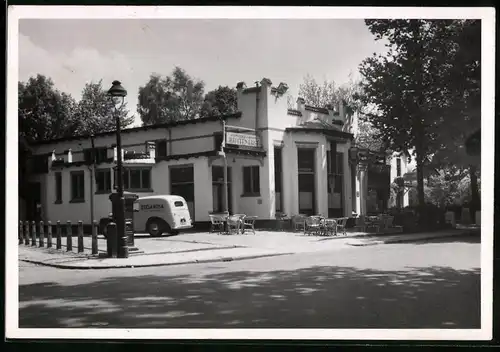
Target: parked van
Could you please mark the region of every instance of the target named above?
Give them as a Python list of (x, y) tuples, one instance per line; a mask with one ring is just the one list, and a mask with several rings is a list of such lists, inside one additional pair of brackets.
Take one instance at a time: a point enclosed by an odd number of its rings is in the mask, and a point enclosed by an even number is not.
[[(193, 227), (192, 222), (187, 204), (183, 197), (175, 195), (156, 195), (152, 196), (142, 197), (134, 201), (133, 205), (134, 209), (133, 215), (134, 233), (148, 233), (152, 236), (160, 236), (165, 233), (175, 235), (182, 231)], [(111, 220), (111, 213), (109, 218), (100, 219), (100, 231), (105, 237), (107, 234), (107, 225)]]
[(156, 195), (138, 198), (134, 204), (134, 232), (146, 232), (153, 236), (159, 236), (165, 233), (169, 233), (175, 236), (179, 231), (192, 228), (192, 222), (187, 204), (183, 197), (175, 195)]

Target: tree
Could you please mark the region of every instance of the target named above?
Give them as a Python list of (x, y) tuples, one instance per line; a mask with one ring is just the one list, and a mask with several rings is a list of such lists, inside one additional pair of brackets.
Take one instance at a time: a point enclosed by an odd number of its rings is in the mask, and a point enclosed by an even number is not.
[[(82, 91), (81, 99), (78, 103), (75, 113), (80, 123), (74, 133), (83, 135), (86, 134), (94, 134), (101, 132), (112, 131), (116, 129), (116, 120), (114, 107), (110, 99), (107, 94), (107, 91), (102, 88), (102, 80), (99, 81), (87, 83)], [(134, 116), (128, 117), (128, 110), (125, 103), (119, 111), (120, 124), (121, 128), (125, 128), (131, 125), (134, 121)]]
[(38, 74), (36, 77), (30, 77), (26, 83), (22, 82), (18, 82), (18, 97), (19, 131), (21, 136), (25, 137), (27, 141), (32, 142), (58, 138), (73, 135), (75, 128), (78, 123), (73, 114), (76, 103), (70, 95), (55, 89), (53, 81), (43, 75)]
[(363, 118), (366, 109), (360, 97), (363, 93), (360, 81), (355, 81), (350, 74), (348, 83), (339, 86), (333, 81), (325, 81), (320, 85), (312, 76), (308, 75), (304, 77), (304, 81), (299, 87), (299, 96), (303, 98), (307, 104), (318, 107), (334, 106), (338, 106), (340, 102), (343, 102), (348, 126), (354, 123), (353, 119), (356, 113), (358, 128), (355, 142), (359, 147), (369, 149), (373, 151), (379, 151), (384, 150), (384, 145), (378, 137), (378, 132), (371, 123)]
[(204, 100), (204, 82), (194, 79), (186, 73), (186, 71), (179, 67), (175, 68), (170, 76), (162, 77), (157, 74), (151, 75), (149, 81), (143, 86), (139, 88), (137, 109), (144, 125), (150, 125), (175, 121), (195, 119), (199, 116)]
[(424, 188), (424, 169), (440, 146), (448, 144), (449, 140), (440, 137), (440, 131), (449, 127), (453, 110), (451, 108), (460, 97), (456, 93), (461, 92), (463, 98), (464, 88), (445, 81), (445, 77), (455, 77), (460, 70), (459, 63), (454, 54), (459, 41), (457, 34), (458, 21), (449, 20), (367, 20), (366, 23), (370, 31), (379, 39), (385, 38), (389, 49), (386, 55), (374, 55), (364, 60), (360, 66), (360, 71), (364, 78), (362, 83), (363, 93), (362, 99), (365, 104), (373, 104), (377, 108), (366, 115), (369, 121), (382, 132), (380, 136), (382, 140), (390, 149), (405, 152), (413, 150), (417, 165), (417, 191), (419, 204), (423, 205), (425, 201)]
[(309, 74), (304, 77), (304, 81), (299, 87), (299, 96), (303, 98), (309, 105), (317, 107), (325, 107), (329, 105), (334, 106), (338, 104), (339, 100), (339, 92), (334, 81), (329, 81), (325, 80), (321, 85)]
[(218, 88), (207, 93), (204, 100), (200, 115), (203, 116), (212, 116), (228, 114), (235, 113), (237, 110), (237, 94), (236, 90), (227, 86), (219, 86)]

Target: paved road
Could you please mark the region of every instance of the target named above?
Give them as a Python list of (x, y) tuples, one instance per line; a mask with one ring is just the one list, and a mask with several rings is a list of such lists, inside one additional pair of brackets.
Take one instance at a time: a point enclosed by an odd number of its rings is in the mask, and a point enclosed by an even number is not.
[(312, 328), (480, 328), (480, 247), (476, 236), (425, 242), (350, 248), (341, 251), (299, 254), (279, 257), (221, 263), (147, 268), (103, 270), (65, 270), (22, 264), (20, 268), (20, 327), (95, 327), (134, 328), (172, 327), (203, 328), (207, 327)]

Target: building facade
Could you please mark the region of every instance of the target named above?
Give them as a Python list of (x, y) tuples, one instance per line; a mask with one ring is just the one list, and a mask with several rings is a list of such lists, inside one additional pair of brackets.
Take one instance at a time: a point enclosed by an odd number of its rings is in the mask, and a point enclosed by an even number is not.
[[(279, 211), (290, 216), (296, 214), (320, 214), (331, 217), (350, 216), (353, 211), (359, 214), (367, 213), (368, 187), (368, 170), (350, 153), (356, 131), (356, 116), (346, 116), (342, 105), (335, 110), (307, 106), (300, 97), (294, 109), (288, 109), (286, 85), (273, 86), (271, 81), (265, 78), (255, 87), (247, 88), (243, 82), (237, 84), (238, 113), (225, 116), (217, 116), (173, 123), (127, 129), (122, 131), (125, 190), (143, 196), (158, 194), (178, 194), (186, 199), (193, 219), (196, 223), (209, 222), (209, 212), (223, 211), (223, 164), (227, 162), (228, 206), (230, 212), (257, 216), (261, 220), (272, 220)], [(105, 217), (112, 211), (109, 197), (115, 186), (116, 149), (114, 132), (105, 132), (91, 137), (81, 136), (41, 142), (30, 146), (32, 154), (30, 161), (32, 168), (27, 182), (32, 198), (28, 203), (36, 201), (41, 209), (41, 218), (46, 221), (80, 221), (89, 224), (91, 220)], [(223, 146), (226, 160), (217, 153)], [(95, 149), (95, 161), (92, 160), (92, 145)], [(227, 144), (222, 146), (224, 132)], [(28, 221), (33, 214), (26, 213)]]

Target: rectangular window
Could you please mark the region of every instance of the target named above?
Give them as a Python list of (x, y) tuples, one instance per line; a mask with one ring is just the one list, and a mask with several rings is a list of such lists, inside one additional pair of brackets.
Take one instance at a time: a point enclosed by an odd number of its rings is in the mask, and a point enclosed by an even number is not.
[[(212, 166), (212, 182), (223, 182), (224, 178), (224, 170), (222, 166), (214, 166), (216, 165)], [(231, 169), (229, 166), (227, 169), (227, 182), (231, 183), (232, 182), (231, 173)]]
[(108, 158), (107, 155), (107, 147), (98, 147), (100, 148), (95, 148), (95, 162), (97, 163), (101, 163), (106, 162)]
[(397, 173), (397, 177), (400, 177), (401, 175), (401, 158), (398, 157), (396, 160)]
[(244, 195), (260, 195), (260, 181), (259, 166), (251, 166), (247, 167), (243, 167), (243, 179), (244, 191)]
[(62, 173), (60, 172), (56, 172), (55, 175), (55, 186), (56, 196), (55, 203), (59, 204), (62, 203)]
[(99, 169), (95, 171), (96, 187), (96, 193), (110, 193), (111, 191), (111, 170), (109, 169)]
[(315, 154), (316, 150), (312, 148), (304, 148), (302, 149), (298, 149), (298, 166), (299, 172), (314, 172), (314, 170)]
[(275, 192), (281, 192), (282, 188), (282, 152), (281, 148), (274, 148), (274, 156), (275, 176)]
[(155, 153), (156, 157), (166, 157), (167, 155), (167, 141), (165, 140), (159, 140), (155, 142), (156, 148), (156, 149)]
[[(134, 192), (152, 192), (151, 173), (151, 168), (146, 168), (128, 167), (123, 169), (123, 186), (124, 190)], [(117, 181), (116, 177), (117, 173), (115, 168), (114, 176), (114, 188), (117, 189)]]
[(84, 175), (84, 171), (73, 171), (75, 172), (71, 172), (71, 202), (84, 202), (85, 200), (85, 186), (84, 182), (85, 180)]
[(108, 150), (107, 147), (96, 147), (98, 148), (94, 148), (94, 155), (92, 152), (92, 148), (88, 148), (83, 151), (84, 155), (84, 159), (86, 163), (90, 165), (94, 163), (102, 163), (106, 162), (108, 158), (107, 154)]

